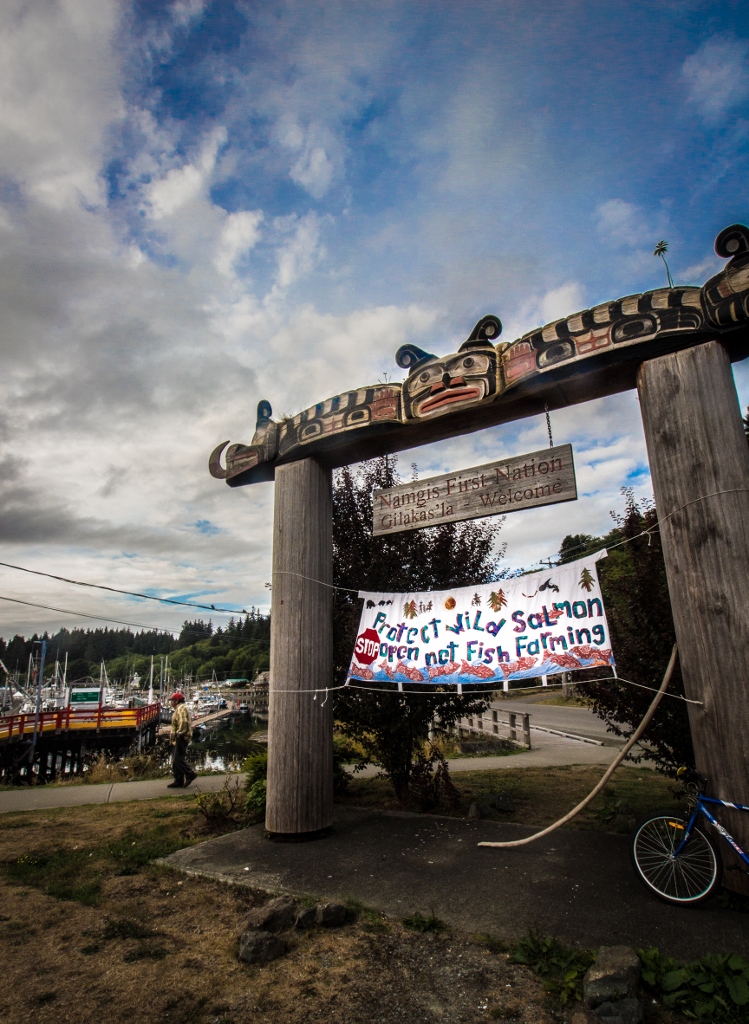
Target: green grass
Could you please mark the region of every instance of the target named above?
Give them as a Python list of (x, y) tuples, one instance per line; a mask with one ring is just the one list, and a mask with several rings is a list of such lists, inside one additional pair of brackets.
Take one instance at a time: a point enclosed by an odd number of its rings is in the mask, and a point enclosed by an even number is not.
[(0, 872), (12, 883), (37, 889), (57, 899), (74, 901), (91, 906), (100, 904), (102, 880), (107, 876), (140, 874), (155, 859), (166, 856), (191, 843), (175, 826), (185, 813), (192, 814), (194, 810), (192, 804), (186, 808), (177, 808), (166, 818), (144, 814), (141, 827), (127, 831), (121, 838), (80, 847), (65, 845), (52, 849), (41, 849), (22, 854), (16, 858), (0, 862)]
[[(447, 760), (471, 758), (498, 757), (512, 756), (516, 754), (520, 754), (525, 752), (527, 748), (508, 739), (497, 742), (495, 740), (496, 745), (487, 744), (488, 749), (471, 752), (462, 752), (457, 745), (450, 752), (445, 754)], [(467, 740), (464, 742), (482, 742), (477, 738), (475, 741), (471, 740)]]
[[(489, 812), (490, 819), (544, 827), (556, 820), (588, 794), (606, 769), (603, 765), (584, 766), (501, 768), (451, 773), (451, 780), (461, 795), (457, 808), (438, 808), (438, 814), (465, 817), (472, 802), (482, 803), (496, 793), (505, 793), (515, 806), (512, 812)], [(608, 787), (567, 827), (629, 834), (637, 821), (648, 815), (665, 810), (676, 813), (683, 804), (674, 795), (678, 788), (675, 782), (649, 769), (624, 767), (618, 769)], [(389, 810), (402, 809), (388, 781), (382, 778), (359, 779), (355, 777), (340, 802), (361, 807)]]
[(381, 912), (362, 903), (354, 898), (346, 898), (345, 902), (347, 910), (347, 919), (358, 922), (362, 930), (371, 933), (383, 933), (389, 931), (389, 927), (384, 916)]
[(413, 915), (403, 918), (402, 922), (405, 927), (410, 930), (422, 933), (439, 933), (449, 929), (448, 925), (432, 913), (428, 917), (424, 916), (419, 913), (414, 913)]

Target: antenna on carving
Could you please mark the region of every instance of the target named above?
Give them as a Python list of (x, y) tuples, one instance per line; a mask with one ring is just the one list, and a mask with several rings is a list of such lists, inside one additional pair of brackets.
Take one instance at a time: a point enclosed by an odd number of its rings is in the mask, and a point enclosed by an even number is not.
[(674, 287), (673, 280), (667, 263), (665, 258), (665, 254), (668, 250), (668, 242), (665, 240), (660, 240), (656, 245), (653, 254), (655, 256), (660, 256), (666, 269), (669, 289)]

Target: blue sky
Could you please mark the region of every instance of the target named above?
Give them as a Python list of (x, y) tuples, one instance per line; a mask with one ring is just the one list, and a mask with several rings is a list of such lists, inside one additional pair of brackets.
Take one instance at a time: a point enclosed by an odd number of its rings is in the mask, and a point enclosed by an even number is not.
[[(269, 399), (276, 415), (292, 413), (341, 390), (400, 375), (393, 354), (407, 340), (438, 353), (453, 351), (482, 313), (499, 314), (507, 341), (542, 323), (601, 301), (666, 284), (664, 267), (651, 251), (665, 237), (676, 282), (700, 284), (723, 264), (711, 249), (719, 229), (749, 218), (749, 14), (745, 3), (713, 2), (367, 3), (62, 0), (8, 0), (0, 14), (0, 285), (3, 331), (0, 418), (0, 532), (2, 560), (138, 591), (208, 595), (212, 604), (267, 606), (272, 485), (230, 490), (206, 474), (209, 451), (223, 439), (250, 441), (258, 399)], [(574, 444), (581, 497), (577, 503), (508, 517), (502, 530), (509, 565), (519, 567), (554, 552), (565, 533), (606, 531), (624, 485), (651, 494), (637, 400), (632, 392), (554, 414), (554, 439)], [(545, 423), (533, 419), (402, 454), (401, 469), (438, 473), (545, 446)], [(117, 616), (135, 604), (2, 570), (0, 594)], [(0, 633), (74, 623), (74, 619), (10, 605), (0, 607)], [(139, 620), (167, 626), (180, 623), (179, 611), (137, 605)], [(749, 372), (743, 363), (734, 368), (742, 406), (749, 404)]]

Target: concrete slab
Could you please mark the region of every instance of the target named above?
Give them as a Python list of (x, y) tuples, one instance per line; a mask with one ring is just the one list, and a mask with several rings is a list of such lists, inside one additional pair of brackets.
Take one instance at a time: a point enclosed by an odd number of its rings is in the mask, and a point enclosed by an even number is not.
[(179, 870), (280, 893), (342, 899), (354, 898), (389, 915), (404, 917), (414, 912), (433, 913), (460, 930), (493, 934), (508, 940), (523, 936), (531, 926), (568, 942), (590, 947), (602, 944), (627, 944), (636, 947), (658, 946), (662, 952), (687, 960), (711, 951), (749, 954), (749, 931), (747, 917), (711, 904), (689, 909), (672, 907), (651, 896), (638, 882), (629, 863), (629, 838), (613, 835), (562, 829), (525, 848), (492, 851), (475, 845), (482, 840), (501, 841), (531, 834), (532, 828), (509, 824), (337, 807), (333, 835), (307, 844), (270, 842), (260, 825), (177, 852), (164, 861)]

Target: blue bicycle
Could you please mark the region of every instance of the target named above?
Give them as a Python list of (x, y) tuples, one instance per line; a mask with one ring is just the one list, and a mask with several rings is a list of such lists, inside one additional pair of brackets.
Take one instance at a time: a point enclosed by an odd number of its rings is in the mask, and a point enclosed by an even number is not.
[(735, 840), (710, 812), (708, 805), (716, 805), (749, 812), (749, 806), (734, 803), (703, 795), (708, 781), (691, 770), (680, 768), (676, 775), (686, 783), (689, 812), (688, 817), (666, 814), (651, 817), (640, 824), (635, 832), (631, 852), (636, 873), (648, 889), (667, 902), (679, 905), (693, 905), (708, 899), (720, 885), (722, 874), (721, 860), (715, 843), (711, 836), (695, 824), (698, 814), (703, 815), (722, 837), (736, 852), (749, 870), (749, 857)]

